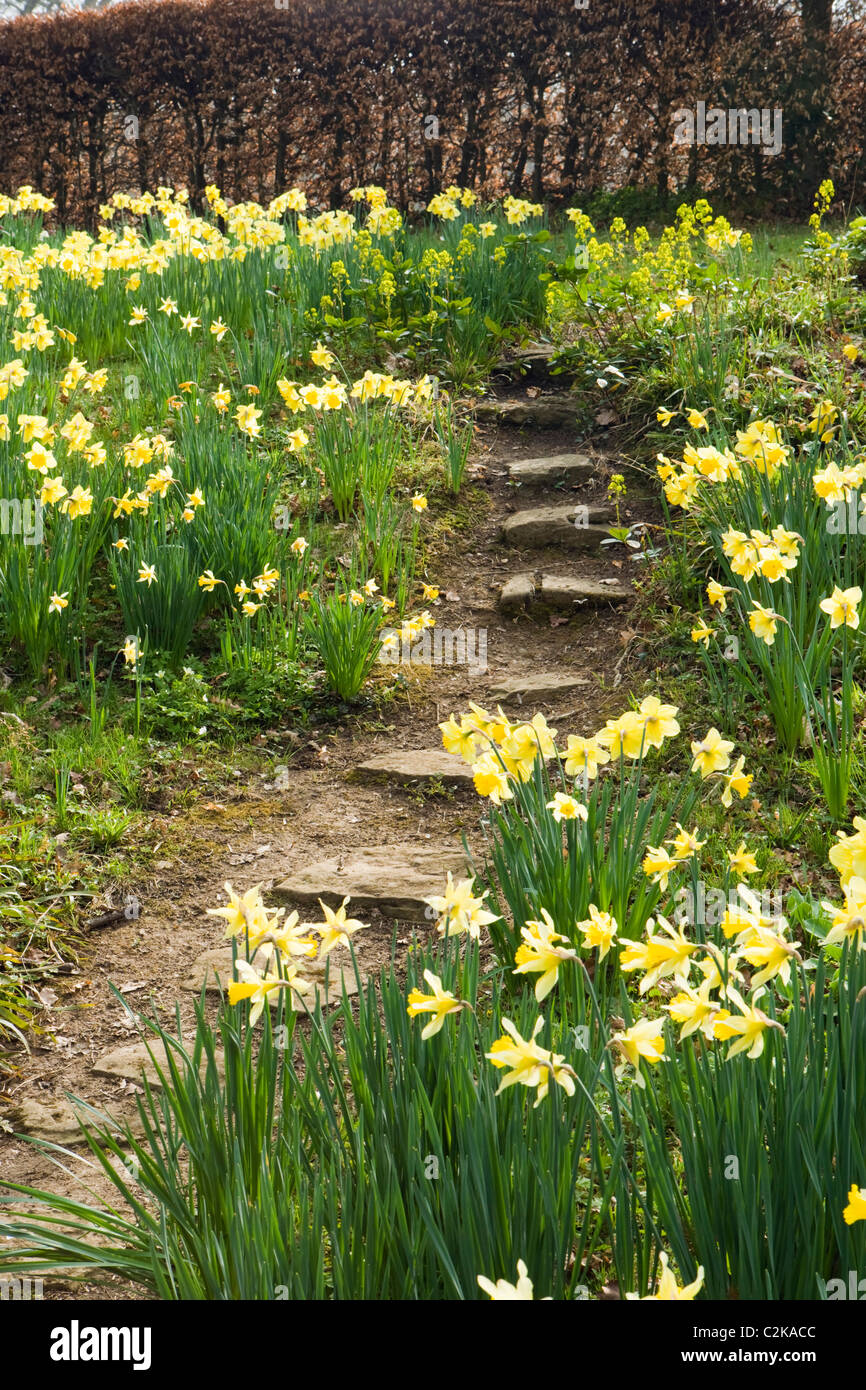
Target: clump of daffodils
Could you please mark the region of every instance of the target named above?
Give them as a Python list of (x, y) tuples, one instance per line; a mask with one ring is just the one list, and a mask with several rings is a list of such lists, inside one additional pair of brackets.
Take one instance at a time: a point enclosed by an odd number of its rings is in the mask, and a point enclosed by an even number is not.
[[(249, 959), (238, 957), (234, 964), (235, 977), (228, 985), (229, 1004), (234, 1005), (246, 999), (251, 1002), (250, 1024), (256, 1023), (271, 995), (285, 988), (301, 999), (315, 993), (315, 984), (301, 973), (304, 962), (322, 961), (336, 945), (348, 946), (355, 933), (366, 928), (368, 924), (347, 917), (348, 895), (336, 910), (319, 900), (324, 922), (301, 922), (296, 910), (286, 917), (285, 909), (268, 910), (262, 898), (260, 884), (239, 895), (228, 882), (224, 886), (229, 900), (226, 906), (207, 909), (207, 914), (223, 918), (226, 923), (225, 935), (243, 946)], [(264, 964), (264, 969), (253, 963), (254, 959)]]

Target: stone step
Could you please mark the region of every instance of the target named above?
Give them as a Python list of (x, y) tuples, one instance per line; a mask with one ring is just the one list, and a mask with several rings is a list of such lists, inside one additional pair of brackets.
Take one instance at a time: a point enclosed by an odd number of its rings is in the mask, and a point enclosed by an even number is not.
[(553, 375), (551, 369), (558, 350), (553, 344), (537, 344), (533, 343), (515, 351), (513, 356), (499, 358), (491, 372), (492, 378), (509, 380), (517, 382), (533, 382), (562, 381), (575, 374), (573, 369)]
[[(324, 1008), (340, 1002), (344, 993), (350, 996), (358, 993), (358, 982), (354, 968), (347, 954), (339, 946), (323, 959), (309, 960), (301, 957), (296, 961), (301, 975), (312, 983), (315, 989), (300, 996), (293, 991), (288, 992), (291, 1006), (296, 1012), (304, 1012), (306, 1008), (313, 1010), (319, 1001)], [(180, 985), (183, 990), (200, 994), (203, 986), (208, 993), (218, 993), (221, 987), (224, 991), (232, 978), (232, 948), (228, 945), (209, 949), (199, 955), (192, 964), (189, 975)], [(253, 966), (263, 972), (268, 966), (267, 958), (258, 950), (252, 957)], [(267, 1001), (276, 1009), (280, 991), (273, 991)], [(320, 920), (321, 914), (316, 903), (316, 920)], [(366, 979), (365, 971), (359, 970), (361, 981)]]
[[(159, 1038), (120, 1047), (102, 1055), (91, 1068), (94, 1074), (129, 1081), (141, 1085), (145, 1076), (152, 1087), (160, 1087), (162, 1083), (157, 1072), (157, 1065), (170, 1082), (171, 1072), (169, 1057), (173, 1057), (179, 1070), (183, 1075), (184, 1065), (182, 1057), (173, 1049), (166, 1049)], [(224, 1062), (222, 1050), (216, 1050), (217, 1069), (222, 1072)], [(200, 1073), (204, 1075), (207, 1065), (207, 1058), (201, 1060)], [(229, 975), (230, 979), (231, 952), (229, 947)]]
[[(48, 1102), (24, 1097), (11, 1110), (11, 1122), (15, 1130), (34, 1139), (63, 1146), (86, 1145), (86, 1140), (76, 1120), (76, 1114), (80, 1114), (83, 1121), (91, 1129), (103, 1123), (84, 1106), (77, 1110), (67, 1099), (52, 1098)], [(95, 1110), (118, 1123), (128, 1123), (134, 1135), (142, 1135), (145, 1129), (131, 1100), (125, 1104), (112, 1103), (109, 1107), (100, 1101), (91, 1102)], [(0, 1205), (4, 1198), (0, 1192)]]
[(577, 453), (564, 454), (524, 459), (508, 460), (508, 473), (509, 481), (527, 487), (554, 485), (559, 482), (578, 483), (588, 481), (594, 470), (594, 465), (588, 456)]
[(531, 426), (542, 429), (575, 425), (577, 413), (577, 398), (572, 395), (550, 394), (532, 398), (487, 400), (479, 403), (475, 409), (475, 419), (481, 423), (490, 423), (507, 426)]
[(631, 592), (617, 580), (596, 580), (567, 576), (544, 575), (538, 576), (532, 573), (521, 573), (511, 577), (502, 588), (499, 602), (501, 611), (507, 614), (514, 614), (524, 611), (535, 604), (561, 609), (569, 609), (576, 605), (597, 606), (609, 603), (615, 604), (626, 602)]
[(362, 917), (365, 909), (377, 908), (384, 916), (410, 922), (431, 921), (425, 898), (441, 893), (449, 870), (457, 877), (465, 877), (466, 863), (462, 848), (455, 846), (426, 847), (415, 844), (393, 844), (380, 847), (347, 849), (344, 854), (328, 858), (299, 869), (272, 889), (273, 895), (287, 898), (295, 903), (316, 905), (319, 897), (330, 906), (338, 906), (345, 895), (350, 895), (350, 915)]
[(448, 786), (472, 786), (472, 769), (459, 758), (440, 748), (413, 750), (396, 750), (375, 756), (358, 765), (352, 775), (365, 782), (388, 782), (400, 785), (410, 785), (421, 782), (439, 781)]
[(577, 689), (591, 683), (589, 677), (552, 672), (510, 677), (502, 680), (489, 691), (489, 699), (498, 703), (533, 704), (568, 697)]
[(566, 506), (547, 506), (521, 510), (508, 517), (503, 525), (502, 536), (505, 543), (516, 547), (531, 548), (560, 545), (579, 550), (594, 550), (609, 534), (607, 527), (615, 523), (615, 516), (611, 509), (603, 505), (586, 505), (573, 503)]

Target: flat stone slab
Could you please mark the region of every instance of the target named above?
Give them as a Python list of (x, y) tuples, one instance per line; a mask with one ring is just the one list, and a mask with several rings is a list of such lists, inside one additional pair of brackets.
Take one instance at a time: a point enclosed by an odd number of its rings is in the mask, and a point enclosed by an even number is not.
[(501, 590), (499, 604), (501, 611), (507, 614), (516, 614), (538, 604), (556, 608), (570, 608), (576, 604), (598, 606), (608, 603), (615, 604), (625, 602), (630, 596), (629, 591), (616, 580), (595, 580), (568, 576), (538, 575), (531, 573), (522, 573), (511, 577)]
[[(66, 1099), (57, 1099), (45, 1102), (30, 1098), (19, 1101), (12, 1113), (14, 1126), (17, 1131), (41, 1141), (66, 1146), (87, 1143), (76, 1120), (76, 1111)], [(144, 1131), (138, 1113), (120, 1114), (114, 1106), (109, 1112), (103, 1106), (95, 1105), (95, 1109), (120, 1123), (128, 1123), (134, 1134), (140, 1134)], [(91, 1112), (82, 1107), (80, 1113), (85, 1123), (92, 1127), (98, 1122)], [(0, 1204), (5, 1199), (0, 1192)]]
[(615, 516), (606, 506), (573, 503), (566, 506), (550, 506), (526, 509), (513, 513), (503, 524), (502, 533), (504, 542), (513, 546), (527, 548), (561, 545), (571, 549), (588, 550), (595, 549), (609, 534), (605, 523), (612, 524)]
[(500, 703), (542, 701), (566, 697), (579, 688), (590, 684), (590, 678), (559, 673), (540, 673), (538, 674), (514, 677), (503, 680), (490, 690), (489, 698)]
[(508, 475), (511, 482), (527, 486), (543, 486), (564, 481), (574, 483), (584, 482), (593, 474), (594, 466), (588, 456), (576, 453), (568, 453), (558, 455), (512, 460), (508, 461)]
[(472, 770), (463, 760), (441, 748), (395, 751), (377, 755), (357, 766), (354, 775), (364, 781), (385, 781), (403, 785), (424, 781), (438, 780), (447, 785), (468, 786), (472, 784)]
[(477, 421), (514, 426), (530, 425), (539, 428), (554, 428), (574, 424), (577, 413), (577, 397), (569, 395), (555, 395), (551, 394), (534, 398), (493, 400), (480, 402), (474, 411)]
[[(154, 1088), (162, 1085), (157, 1070), (157, 1065), (170, 1078), (170, 1065), (166, 1051), (157, 1037), (151, 1043), (141, 1042), (114, 1049), (97, 1059), (92, 1068), (94, 1074), (128, 1081), (141, 1085), (144, 1076)], [(174, 1057), (178, 1067), (182, 1072), (184, 1064), (181, 1056), (172, 1049), (169, 1054)], [(216, 1057), (218, 1069), (222, 1071), (223, 1057), (221, 1050), (217, 1050)], [(201, 1069), (203, 1075), (207, 1065), (207, 1058), (202, 1058)]]
[(529, 607), (536, 597), (535, 575), (526, 573), (521, 573), (511, 577), (502, 588), (499, 601), (499, 606), (504, 613), (517, 613)]
[(568, 608), (577, 603), (595, 606), (607, 603), (621, 603), (627, 601), (630, 596), (630, 591), (616, 580), (595, 580), (566, 576), (543, 575), (540, 587), (540, 598), (543, 603), (555, 608)]
[(273, 894), (316, 906), (319, 897), (330, 906), (338, 906), (345, 895), (350, 894), (349, 914), (363, 918), (364, 909), (376, 908), (386, 916), (409, 922), (422, 922), (431, 920), (425, 898), (442, 893), (449, 869), (458, 878), (466, 875), (466, 862), (462, 849), (455, 846), (432, 847), (395, 844), (386, 846), (346, 850), (344, 855), (331, 857), (300, 869), (273, 888)]
[[(300, 996), (293, 991), (289, 991), (291, 1008), (296, 1012), (304, 1012), (306, 1008), (314, 1010), (318, 1001), (323, 1008), (340, 1002), (344, 992), (350, 996), (358, 993), (358, 983), (354, 968), (344, 949), (338, 946), (324, 960), (299, 958), (297, 962), (301, 974), (313, 984), (314, 989)], [(210, 949), (200, 954), (193, 963), (189, 975), (181, 984), (181, 989), (200, 994), (203, 986), (208, 993), (217, 993), (225, 989), (232, 978), (232, 948), (228, 945)], [(253, 965), (263, 971), (267, 963), (259, 951), (252, 958)], [(269, 994), (268, 1001), (272, 1008), (276, 1008), (281, 990)], [(365, 972), (359, 971), (362, 982), (366, 979)], [(340, 964), (341, 955), (348, 964)], [(329, 959), (326, 984), (326, 963)]]

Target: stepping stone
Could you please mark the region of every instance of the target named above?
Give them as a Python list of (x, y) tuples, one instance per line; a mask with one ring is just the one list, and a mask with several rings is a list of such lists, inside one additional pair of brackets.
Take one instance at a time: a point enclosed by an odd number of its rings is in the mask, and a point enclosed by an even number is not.
[(607, 603), (617, 604), (627, 601), (631, 595), (631, 591), (620, 584), (619, 580), (591, 580), (567, 576), (542, 575), (540, 594), (541, 602), (554, 608), (569, 608), (578, 603), (595, 606)]
[(516, 702), (522, 704), (567, 697), (580, 687), (590, 685), (589, 678), (557, 673), (541, 673), (536, 675), (520, 676), (506, 679), (490, 690), (489, 699), (501, 703)]
[(509, 460), (508, 465), (509, 481), (526, 486), (538, 486), (551, 485), (564, 481), (572, 483), (584, 482), (593, 474), (594, 466), (588, 456), (576, 453), (561, 454), (536, 458)]
[(567, 506), (550, 506), (521, 510), (506, 519), (501, 530), (505, 544), (526, 548), (538, 548), (555, 545), (563, 545), (571, 549), (594, 550), (609, 534), (604, 522), (613, 524), (614, 515), (606, 506), (571, 504)]
[[(129, 1081), (141, 1085), (144, 1076), (154, 1088), (162, 1085), (157, 1072), (157, 1064), (170, 1080), (170, 1064), (164, 1047), (158, 1038), (154, 1037), (153, 1041), (127, 1045), (113, 1050), (103, 1055), (94, 1063), (92, 1070), (95, 1074)], [(168, 1053), (174, 1058), (179, 1070), (183, 1073), (184, 1067), (183, 1058), (171, 1048)], [(217, 1067), (221, 1073), (223, 1068), (223, 1053), (218, 1049), (216, 1053)], [(203, 1076), (207, 1067), (207, 1059), (203, 1057), (200, 1070)]]
[[(300, 973), (313, 984), (314, 990), (303, 995), (303, 999), (293, 991), (289, 992), (291, 1005), (295, 1012), (304, 1012), (306, 1007), (314, 1010), (317, 1002), (321, 1002), (323, 1008), (340, 1002), (344, 992), (350, 996), (358, 993), (358, 984), (354, 968), (344, 949), (339, 946), (322, 960), (298, 959)], [(210, 949), (200, 954), (192, 964), (189, 976), (180, 984), (183, 990), (200, 994), (203, 986), (208, 993), (219, 993), (221, 988), (225, 991), (232, 978), (232, 948), (228, 945)], [(260, 970), (264, 970), (268, 961), (257, 951), (252, 958), (253, 965)], [(274, 991), (267, 1000), (272, 1007), (277, 1007), (279, 991)], [(327, 990), (325, 986), (326, 965), (330, 959), (327, 977)], [(362, 969), (360, 973), (362, 982), (368, 978)], [(340, 964), (341, 954), (348, 964)], [(316, 903), (316, 917), (321, 916)]]
[(575, 375), (573, 370), (559, 373), (553, 378), (551, 368), (558, 349), (551, 344), (531, 344), (525, 348), (517, 351), (513, 357), (503, 357), (495, 364), (491, 375), (500, 378), (506, 378), (513, 381), (530, 381), (541, 382), (550, 380), (561, 381), (567, 377)]
[[(85, 1142), (71, 1105), (65, 1100), (56, 1100), (46, 1103), (33, 1099), (22, 1099), (13, 1110), (13, 1123), (16, 1130), (38, 1140), (64, 1145)], [(5, 1200), (0, 1193), (0, 1201)]]
[(458, 786), (471, 786), (473, 778), (471, 768), (463, 760), (441, 748), (402, 751), (398, 750), (374, 756), (358, 766), (353, 775), (364, 781), (384, 781), (404, 785), (425, 781), (438, 780), (447, 785)]
[(530, 425), (539, 428), (556, 428), (574, 424), (577, 416), (577, 397), (569, 395), (548, 395), (535, 398), (485, 401), (478, 404), (475, 410), (475, 416), (478, 421), (510, 426)]
[(386, 916), (409, 922), (429, 921), (431, 914), (424, 899), (442, 892), (449, 869), (458, 878), (466, 875), (466, 861), (462, 849), (455, 846), (427, 847), (414, 844), (394, 844), (381, 847), (347, 849), (343, 855), (329, 858), (300, 869), (275, 887), (272, 892), (300, 903), (316, 905), (319, 897), (330, 906), (338, 906), (346, 894), (350, 895), (350, 914), (363, 918), (364, 909), (376, 908)]
[(558, 608), (570, 608), (576, 603), (597, 606), (607, 603), (615, 604), (627, 601), (631, 592), (615, 579), (594, 580), (576, 577), (544, 575), (538, 581), (534, 573), (521, 573), (508, 580), (501, 590), (499, 602), (502, 613), (515, 614), (528, 609), (533, 603)]
[(521, 573), (511, 577), (502, 588), (499, 601), (501, 610), (506, 614), (517, 613), (529, 607), (535, 598), (536, 592), (534, 575), (529, 573)]
[[(13, 1122), (16, 1130), (34, 1139), (65, 1146), (87, 1143), (76, 1120), (76, 1111), (66, 1099), (57, 1099), (46, 1102), (30, 1099), (22, 1099), (13, 1110)], [(95, 1105), (95, 1109), (120, 1123), (126, 1122), (135, 1134), (143, 1134), (143, 1126), (137, 1112), (131, 1111), (121, 1114), (116, 1106), (107, 1111), (102, 1105)], [(92, 1128), (101, 1123), (88, 1109), (82, 1107), (80, 1112), (84, 1122)], [(5, 1199), (0, 1193), (0, 1204)]]

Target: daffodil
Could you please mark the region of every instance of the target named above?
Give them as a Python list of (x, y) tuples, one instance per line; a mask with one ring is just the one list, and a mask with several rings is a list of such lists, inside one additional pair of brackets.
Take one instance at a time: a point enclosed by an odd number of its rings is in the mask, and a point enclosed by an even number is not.
[(773, 645), (779, 619), (779, 615), (772, 610), (755, 602), (749, 614), (749, 624), (752, 632), (768, 646)]
[(611, 1045), (620, 1053), (622, 1060), (615, 1070), (616, 1076), (621, 1079), (628, 1065), (635, 1069), (635, 1083), (643, 1089), (646, 1083), (640, 1069), (641, 1057), (653, 1066), (665, 1059), (665, 1042), (663, 1034), (664, 1025), (662, 1020), (642, 1019), (627, 1029), (614, 1033), (611, 1039)]
[(640, 704), (638, 713), (643, 719), (645, 745), (660, 750), (665, 739), (677, 736), (680, 732), (680, 726), (675, 717), (678, 712), (678, 707), (661, 703), (656, 696), (648, 696)]
[(658, 407), (656, 416), (657, 420), (663, 428), (668, 426), (674, 417), (674, 412), (662, 407)]
[(663, 847), (648, 846), (642, 865), (643, 873), (661, 886), (663, 893), (667, 888), (670, 874), (677, 866), (678, 861), (671, 856), (668, 850)]
[(854, 877), (866, 880), (866, 818), (856, 815), (852, 821), (856, 832), (852, 835), (847, 835), (842, 832), (837, 832), (837, 843), (829, 850), (829, 859), (839, 874), (843, 890)]
[(509, 1284), (505, 1279), (501, 1278), (494, 1283), (489, 1279), (482, 1275), (477, 1276), (477, 1282), (482, 1291), (488, 1294), (491, 1300), (498, 1301), (533, 1301), (534, 1297), (532, 1281), (528, 1278), (528, 1268), (523, 1260), (518, 1260), (517, 1265), (518, 1278), (516, 1284)]
[(536, 1108), (547, 1095), (551, 1079), (565, 1090), (568, 1095), (573, 1095), (575, 1088), (573, 1069), (565, 1064), (564, 1057), (542, 1048), (534, 1041), (544, 1024), (543, 1018), (539, 1016), (529, 1040), (524, 1039), (510, 1020), (502, 1018), (504, 1034), (493, 1043), (491, 1051), (485, 1054), (495, 1067), (506, 1070), (496, 1094), (515, 1084), (520, 1084), (537, 1090)]
[(239, 958), (234, 962), (238, 978), (228, 984), (228, 1003), (233, 1006), (246, 999), (251, 1001), (250, 1026), (255, 1025), (272, 993), (281, 989), (288, 989), (297, 994), (307, 993), (313, 988), (310, 982), (300, 976), (297, 967), (290, 966), (283, 975), (270, 971), (262, 974), (246, 960)]
[(858, 606), (862, 599), (862, 589), (856, 586), (843, 591), (836, 585), (831, 596), (821, 601), (819, 606), (821, 610), (830, 616), (830, 627), (834, 630), (843, 624), (853, 629), (858, 629), (860, 621)]
[(737, 851), (728, 854), (728, 860), (731, 870), (736, 876), (741, 877), (758, 872), (758, 867), (754, 854), (747, 850), (745, 842), (741, 841)]
[(49, 613), (59, 613), (68, 606), (68, 591), (62, 594), (56, 592), (52, 594), (49, 605)]
[(425, 1041), (439, 1032), (443, 1026), (446, 1018), (453, 1013), (459, 1013), (469, 1005), (458, 999), (449, 991), (443, 990), (441, 978), (425, 969), (423, 977), (432, 992), (426, 995), (417, 988), (413, 989), (408, 996), (407, 1012), (412, 1019), (423, 1013), (432, 1013), (432, 1017), (422, 1030), (421, 1037)]
[(467, 934), (474, 939), (479, 940), (482, 928), (499, 919), (498, 915), (489, 911), (486, 905), (487, 889), (478, 896), (473, 895), (474, 878), (463, 879), (455, 883), (451, 871), (447, 872), (445, 892), (441, 895), (434, 895), (424, 900), (436, 915), (439, 934), (443, 936), (453, 936)]
[(693, 429), (700, 430), (709, 430), (709, 425), (705, 415), (696, 409), (690, 408), (686, 413), (686, 418), (688, 423)]
[(282, 909), (269, 916), (261, 896), (261, 885), (257, 885), (241, 895), (237, 894), (230, 883), (226, 882), (224, 887), (229, 899), (228, 906), (206, 909), (207, 914), (224, 918), (226, 922), (226, 935), (230, 937), (269, 929), (282, 915)]
[(753, 774), (745, 774), (743, 770), (745, 761), (744, 757), (740, 755), (729, 774), (725, 777), (721, 800), (723, 805), (727, 808), (731, 807), (734, 791), (738, 794), (741, 800), (747, 796), (753, 780)]
[(755, 1006), (747, 1005), (738, 992), (730, 986), (726, 995), (741, 1012), (723, 1018), (717, 1017), (714, 1024), (714, 1035), (717, 1040), (725, 1041), (735, 1036), (738, 1040), (727, 1050), (726, 1061), (745, 1050), (750, 1060), (755, 1060), (763, 1054), (767, 1030), (774, 1029), (784, 1033), (782, 1026)]
[(259, 422), (262, 411), (250, 404), (248, 405), (239, 405), (236, 409), (234, 417), (240, 430), (252, 438), (258, 438), (261, 434), (261, 428)]
[(843, 1212), (843, 1219), (847, 1225), (851, 1225), (858, 1221), (866, 1220), (866, 1188), (859, 1188), (853, 1183), (848, 1194), (848, 1203)]
[(599, 963), (605, 958), (614, 943), (618, 930), (616, 919), (609, 913), (601, 911), (591, 902), (588, 907), (589, 917), (577, 923), (577, 929), (583, 934), (583, 944), (586, 949), (598, 949)]
[[(668, 1255), (663, 1251), (660, 1257), (661, 1273), (655, 1294), (646, 1295), (642, 1301), (693, 1301), (704, 1284), (704, 1266), (699, 1266), (695, 1281), (685, 1286), (679, 1286), (673, 1271), (669, 1268)], [(640, 1299), (637, 1293), (626, 1293), (626, 1300), (634, 1301)]]
[(682, 861), (698, 853), (706, 842), (699, 839), (697, 827), (691, 832), (686, 831), (677, 821), (678, 835), (672, 840), (667, 842), (672, 846), (675, 860)]
[(721, 1007), (720, 1002), (710, 999), (710, 992), (713, 986), (709, 979), (705, 979), (697, 990), (685, 983), (665, 1008), (674, 1021), (681, 1024), (680, 1041), (697, 1031), (701, 1031), (709, 1040), (713, 1039), (714, 1018)]
[(573, 797), (561, 792), (556, 792), (553, 801), (546, 803), (546, 808), (551, 811), (553, 817), (557, 822), (580, 819), (585, 821), (589, 818), (587, 808)]
[[(669, 976), (686, 980), (690, 958), (699, 948), (698, 944), (687, 939), (681, 928), (676, 928), (660, 915), (656, 919), (648, 918), (645, 942), (629, 941), (620, 950), (620, 968), (625, 972), (637, 969), (645, 970), (638, 992), (643, 994), (656, 985), (660, 979)], [(654, 931), (657, 924), (660, 929), (660, 934)]]
[(568, 938), (557, 932), (553, 921), (546, 909), (541, 909), (541, 920), (528, 920), (521, 929), (522, 944), (518, 947), (515, 956), (516, 968), (514, 974), (539, 974), (535, 989), (536, 1000), (540, 1005), (557, 983), (559, 967), (566, 961), (575, 961), (579, 958), (573, 949), (556, 945), (557, 942), (567, 942)]
[(149, 588), (154, 582), (158, 582), (155, 567), (155, 565), (142, 565), (138, 571), (138, 578), (137, 582), (142, 583), (147, 583)]
[(587, 739), (573, 735), (568, 735), (565, 760), (565, 773), (570, 777), (583, 776), (592, 781), (597, 775), (599, 766), (610, 762), (610, 753), (596, 737)]
[(335, 359), (333, 354), (323, 346), (320, 340), (310, 354), (312, 362), (316, 365), (326, 370), (330, 368)]
[(822, 909), (831, 916), (831, 927), (824, 939), (824, 945), (832, 945), (848, 940), (859, 950), (866, 946), (866, 880), (858, 876), (851, 876), (844, 885), (845, 899), (843, 905), (839, 907), (827, 901), (822, 902)]
[(724, 740), (716, 728), (712, 726), (701, 742), (693, 741), (691, 747), (693, 757), (692, 772), (699, 772), (704, 780), (713, 773), (724, 770), (730, 763), (730, 753), (734, 747), (733, 742)]
[(710, 604), (719, 607), (720, 612), (725, 612), (727, 607), (727, 600), (726, 595), (731, 592), (730, 586), (725, 586), (714, 580), (709, 582), (707, 589), (707, 597)]
[(334, 910), (319, 899), (319, 904), (325, 918), (325, 923), (303, 923), (304, 927), (321, 935), (320, 956), (326, 955), (339, 943), (349, 948), (351, 936), (361, 930), (366, 929), (368, 925), (357, 919), (347, 919), (346, 914), (346, 907), (350, 899), (347, 894), (338, 909)]

